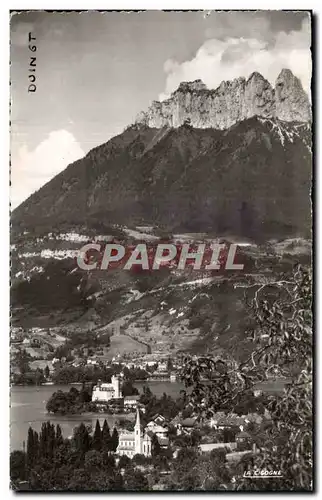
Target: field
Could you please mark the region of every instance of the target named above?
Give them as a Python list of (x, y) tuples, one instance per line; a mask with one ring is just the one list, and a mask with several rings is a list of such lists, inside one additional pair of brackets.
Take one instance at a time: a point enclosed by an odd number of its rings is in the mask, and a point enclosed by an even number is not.
[(129, 353), (129, 354), (142, 353), (147, 353), (148, 347), (145, 345), (137, 341), (126, 335), (120, 334), (118, 335), (113, 335), (111, 338), (111, 345), (108, 354), (111, 358), (118, 355), (118, 354), (123, 355)]

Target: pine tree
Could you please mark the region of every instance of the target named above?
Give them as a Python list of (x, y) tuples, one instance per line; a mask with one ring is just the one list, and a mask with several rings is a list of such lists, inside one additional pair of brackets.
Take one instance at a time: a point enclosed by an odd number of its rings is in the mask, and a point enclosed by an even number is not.
[(47, 380), (49, 378), (50, 372), (48, 365), (47, 364), (44, 370), (44, 374)]
[(40, 459), (42, 459), (46, 458), (47, 452), (47, 423), (43, 421), (39, 438), (39, 455)]
[(76, 427), (74, 431), (74, 440), (76, 448), (79, 452), (80, 454), (84, 455), (90, 448), (90, 437), (87, 429), (83, 422), (82, 424), (81, 422), (80, 426)]
[(151, 441), (151, 448), (152, 456), (154, 457), (159, 455), (160, 453), (160, 445), (157, 437), (156, 434), (153, 434)]
[(34, 454), (34, 458), (35, 462), (37, 462), (39, 457), (39, 436), (37, 432), (35, 431), (34, 430), (33, 442)]
[(63, 443), (64, 442), (61, 428), (59, 424), (57, 424), (56, 427), (56, 431), (55, 446), (58, 447), (62, 445)]
[(99, 421), (97, 418), (94, 434), (93, 437), (92, 445), (92, 449), (99, 451), (101, 450), (102, 446), (102, 434)]
[(27, 466), (29, 469), (32, 468), (35, 462), (35, 458), (34, 441), (34, 432), (33, 430), (30, 426), (28, 430), (27, 445)]
[(54, 454), (55, 442), (56, 441), (55, 428), (54, 424), (51, 424), (50, 421), (47, 421), (46, 426), (47, 426), (46, 433), (46, 457), (50, 460), (52, 460)]
[(117, 429), (114, 426), (113, 431), (111, 438), (111, 443), (110, 447), (111, 451), (112, 451), (116, 452), (119, 442), (119, 437)]
[(104, 421), (102, 432), (102, 448), (105, 450), (110, 450), (111, 444), (111, 439), (110, 430), (106, 418)]

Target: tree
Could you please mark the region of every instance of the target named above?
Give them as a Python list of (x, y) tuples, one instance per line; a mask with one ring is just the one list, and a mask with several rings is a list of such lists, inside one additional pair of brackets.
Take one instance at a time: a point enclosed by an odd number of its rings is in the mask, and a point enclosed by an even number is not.
[(36, 463), (39, 458), (40, 444), (38, 432), (34, 431), (33, 441), (33, 445), (35, 460)]
[(44, 375), (46, 379), (48, 379), (50, 375), (50, 371), (48, 366), (47, 364), (44, 370)]
[(64, 392), (60, 390), (53, 393), (47, 402), (46, 407), (47, 411), (51, 413), (58, 413), (63, 415), (65, 414), (82, 413), (86, 407), (83, 400), (87, 398), (84, 395), (84, 391), (79, 392), (76, 388), (71, 388), (69, 392)]
[(36, 460), (36, 454), (34, 438), (34, 432), (33, 430), (30, 426), (28, 430), (27, 445), (26, 460), (28, 468), (31, 469), (33, 466)]
[(125, 489), (128, 491), (144, 491), (148, 490), (148, 482), (146, 477), (144, 474), (137, 470), (126, 469), (126, 470), (123, 477), (125, 485)]
[(139, 465), (145, 465), (150, 459), (144, 455), (138, 453), (134, 455), (132, 459), (132, 464)]
[[(291, 274), (271, 283), (257, 286), (250, 308), (251, 321), (249, 331), (256, 347), (245, 361), (238, 363), (229, 356), (213, 358), (202, 357), (198, 359), (186, 358), (183, 371), (186, 386), (192, 388), (190, 399), (196, 411), (205, 416), (209, 416), (218, 411), (231, 408), (242, 393), (249, 390), (259, 382), (275, 376), (288, 376), (292, 380), (286, 384), (283, 394), (271, 398), (267, 408), (270, 414), (270, 419), (265, 425), (263, 444), (259, 451), (252, 459), (251, 467), (266, 468), (283, 471), (283, 481), (270, 479), (269, 487), (274, 490), (312, 490), (312, 325), (312, 283), (311, 270), (297, 266)], [(256, 485), (249, 479), (237, 481), (237, 489), (268, 489), (267, 481), (256, 480)]]
[(90, 446), (90, 436), (88, 431), (83, 422), (79, 426), (74, 429), (74, 434), (73, 438), (75, 445), (77, 451), (83, 456), (85, 455), (88, 450), (89, 452)]
[(89, 470), (92, 472), (94, 472), (98, 470), (103, 468), (103, 456), (101, 452), (96, 450), (97, 449), (95, 449), (88, 451), (85, 455), (84, 466), (87, 471)]
[(102, 446), (103, 450), (111, 450), (111, 439), (110, 430), (106, 419), (105, 419), (103, 424), (101, 440), (102, 442)]
[(80, 401), (83, 403), (87, 403), (91, 402), (91, 392), (87, 387), (86, 389), (85, 384), (83, 384), (82, 388), (80, 391), (79, 398), (80, 396)]
[(122, 455), (120, 458), (118, 465), (119, 468), (126, 468), (131, 465), (131, 461), (129, 457), (125, 455)]
[(10, 455), (10, 476), (12, 481), (14, 481), (18, 479), (23, 481), (26, 477), (26, 453), (20, 450), (14, 450)]
[(29, 362), (31, 358), (30, 356), (25, 349), (22, 349), (17, 355), (17, 359), (18, 367), (20, 371), (20, 372), (23, 376), (25, 373), (30, 371), (30, 369)]
[(138, 389), (134, 387), (131, 381), (127, 380), (123, 383), (122, 388), (123, 396), (125, 397), (127, 396), (138, 395), (139, 393)]
[(195, 490), (198, 485), (198, 479), (194, 473), (194, 468), (197, 463), (197, 457), (198, 457), (196, 449), (191, 448), (179, 449), (178, 454), (173, 466), (173, 470), (171, 474), (170, 481), (174, 490)]
[(161, 448), (157, 437), (156, 434), (153, 434), (151, 441), (151, 447), (152, 457), (155, 457), (159, 455), (160, 454), (160, 450)]
[(56, 431), (55, 446), (58, 447), (62, 445), (63, 443), (64, 442), (61, 428), (59, 424), (57, 424), (56, 427)]
[[(39, 453), (41, 458), (43, 458), (46, 456), (47, 442), (47, 422), (43, 422), (41, 428), (41, 430), (39, 440)], [(29, 434), (28, 432), (28, 436), (29, 438)]]
[(101, 450), (102, 446), (102, 434), (100, 426), (99, 420), (97, 419), (94, 433), (92, 443), (92, 447), (93, 449), (98, 451)]
[(226, 466), (226, 461), (225, 459), (226, 451), (218, 449), (220, 450), (213, 450), (208, 454), (199, 456), (197, 462), (194, 473), (198, 479), (198, 489), (209, 491), (214, 491), (226, 489), (225, 485), (230, 484), (230, 476)]
[(111, 437), (110, 445), (111, 451), (112, 451), (116, 452), (119, 442), (119, 437), (117, 429), (114, 426), (113, 431)]
[(104, 469), (108, 471), (113, 471), (115, 468), (116, 464), (115, 460), (114, 455), (113, 455), (107, 451), (103, 451), (102, 453), (103, 455), (103, 459)]
[(47, 422), (43, 422), (39, 438), (39, 452), (41, 460), (46, 459), (52, 460), (54, 454), (54, 450), (56, 445), (56, 439), (55, 426), (48, 421)]
[(148, 386), (143, 386), (143, 392), (141, 396), (140, 397), (140, 404), (141, 402), (144, 406), (145, 405), (150, 402), (150, 401), (153, 397), (153, 394), (151, 390)]

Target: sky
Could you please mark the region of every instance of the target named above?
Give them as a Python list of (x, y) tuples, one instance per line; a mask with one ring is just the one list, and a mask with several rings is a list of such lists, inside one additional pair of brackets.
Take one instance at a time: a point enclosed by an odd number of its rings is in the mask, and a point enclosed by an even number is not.
[[(13, 15), (11, 21), (11, 204), (13, 209), (29, 196), (74, 161), (82, 157), (91, 149), (123, 131), (132, 122), (140, 111), (146, 110), (154, 99), (164, 100), (184, 81), (202, 79), (209, 88), (216, 88), (222, 81), (242, 76), (248, 77), (253, 71), (258, 71), (273, 84), (282, 68), (288, 67), (300, 78), (305, 89), (309, 92), (311, 75), (311, 44), (310, 19), (306, 12), (257, 11), (251, 12), (172, 12), (150, 11), (137, 13), (114, 12), (56, 13), (34, 11)], [(30, 59), (36, 55), (36, 92), (28, 92)], [(36, 52), (31, 52), (28, 47), (28, 32), (35, 37)]]

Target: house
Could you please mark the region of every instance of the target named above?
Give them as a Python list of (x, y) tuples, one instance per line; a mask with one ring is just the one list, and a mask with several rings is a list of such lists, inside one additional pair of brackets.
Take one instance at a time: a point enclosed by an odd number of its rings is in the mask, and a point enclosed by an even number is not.
[(73, 368), (74, 367), (78, 367), (84, 365), (85, 361), (80, 358), (75, 359), (72, 363)]
[(124, 399), (124, 410), (126, 411), (130, 411), (137, 408), (139, 403), (140, 396), (138, 395), (135, 395), (131, 396), (125, 396)]
[(98, 362), (96, 358), (88, 358), (87, 361), (87, 365), (98, 365)]
[(23, 334), (21, 333), (13, 333), (11, 336), (11, 343), (15, 343), (18, 344), (23, 342)]
[(152, 418), (151, 420), (156, 423), (160, 425), (163, 425), (166, 421), (165, 417), (164, 416), (159, 414), (155, 414)]
[(157, 436), (158, 440), (158, 442), (161, 448), (167, 448), (169, 444), (169, 438), (167, 437)]
[[(195, 428), (196, 430), (197, 422), (197, 417), (191, 417), (181, 420), (180, 418), (179, 422), (174, 424), (177, 430), (178, 434), (190, 434)], [(175, 419), (171, 422), (173, 423)]]
[(216, 414), (218, 415), (214, 415), (210, 421), (210, 426), (216, 430), (220, 430), (231, 429), (235, 427), (239, 427), (245, 423), (245, 418), (239, 416), (234, 414), (228, 415), (221, 413)]
[(32, 338), (30, 343), (31, 347), (39, 348), (41, 347), (41, 343), (40, 339), (39, 339), (35, 337), (33, 338)]
[(165, 362), (160, 362), (159, 364), (158, 362), (158, 367), (157, 371), (160, 372), (166, 372), (167, 370), (167, 363)]
[(30, 368), (33, 370), (40, 369), (45, 370), (48, 365), (49, 372), (52, 373), (54, 372), (54, 368), (51, 361), (45, 360), (37, 360), (29, 363)]
[(251, 435), (247, 432), (242, 430), (241, 432), (236, 435), (235, 439), (237, 444), (244, 443), (249, 443), (253, 440), (252, 439)]
[(124, 431), (120, 432), (119, 437), (119, 442), (118, 447), (116, 451), (118, 455), (125, 455), (132, 459), (135, 454), (142, 454), (145, 456), (151, 456), (152, 452), (152, 436), (150, 432), (146, 429), (144, 430), (140, 420), (140, 413), (138, 409), (137, 410), (136, 421), (133, 433), (129, 431)]
[(147, 429), (155, 434), (159, 437), (167, 437), (168, 431), (168, 427), (158, 425), (155, 421), (151, 420), (147, 425)]
[(176, 428), (177, 428), (178, 424), (180, 424), (181, 418), (178, 414), (177, 416), (173, 418), (170, 422), (170, 426), (171, 425)]

